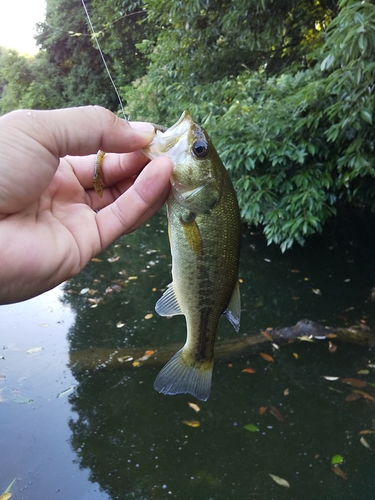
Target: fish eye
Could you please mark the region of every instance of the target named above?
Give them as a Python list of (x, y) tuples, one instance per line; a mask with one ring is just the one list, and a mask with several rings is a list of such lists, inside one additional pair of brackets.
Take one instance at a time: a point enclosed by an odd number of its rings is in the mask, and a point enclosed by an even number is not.
[(192, 151), (194, 155), (198, 158), (204, 158), (207, 156), (208, 150), (208, 145), (205, 141), (201, 140), (196, 140), (198, 141), (195, 141), (192, 147)]

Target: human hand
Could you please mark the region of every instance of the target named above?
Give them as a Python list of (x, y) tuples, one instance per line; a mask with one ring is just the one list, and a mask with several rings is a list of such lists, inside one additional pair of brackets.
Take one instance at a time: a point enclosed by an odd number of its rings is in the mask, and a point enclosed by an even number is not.
[[(84, 107), (47, 111), (20, 110), (0, 117), (0, 304), (21, 301), (42, 293), (78, 273), (90, 259), (105, 248), (121, 235), (136, 230), (164, 204), (169, 191), (169, 179), (173, 166), (168, 157), (150, 161), (138, 150), (151, 142), (154, 134), (152, 125), (133, 122), (132, 126), (109, 111), (99, 107)], [(99, 149), (111, 152), (105, 155), (102, 166), (102, 177), (105, 185), (103, 197), (99, 198), (93, 188), (93, 176), (96, 153)]]

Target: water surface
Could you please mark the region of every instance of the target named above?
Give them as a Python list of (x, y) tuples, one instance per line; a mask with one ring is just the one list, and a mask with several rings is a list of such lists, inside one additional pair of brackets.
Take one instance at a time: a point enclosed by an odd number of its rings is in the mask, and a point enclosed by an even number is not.
[[(327, 341), (299, 342), (265, 351), (275, 359), (270, 363), (258, 356), (215, 364), (211, 396), (207, 402), (201, 402), (189, 395), (163, 396), (153, 390), (153, 382), (160, 368), (145, 364), (113, 370), (99, 366), (93, 369), (89, 362), (90, 349), (113, 350), (137, 346), (143, 351), (185, 341), (184, 317), (160, 318), (154, 312), (154, 304), (170, 281), (170, 259), (164, 214), (160, 213), (146, 227), (119, 240), (87, 267), (82, 273), (59, 288), (26, 302), (0, 308), (1, 335), (0, 384), (0, 494), (16, 476), (12, 492), (16, 499), (55, 498), (93, 499), (254, 499), (312, 499), (373, 498), (375, 485), (375, 435), (365, 435), (367, 447), (360, 440), (360, 430), (375, 430), (374, 402), (362, 398), (352, 402), (344, 400), (354, 388), (339, 381), (328, 381), (322, 376), (353, 377), (375, 384), (375, 353), (367, 348), (337, 343), (336, 353), (329, 352)], [(243, 313), (240, 335), (248, 335), (269, 327), (285, 327), (305, 318), (336, 327), (359, 323), (374, 328), (375, 320), (371, 291), (375, 278), (373, 225), (360, 218), (328, 228), (322, 236), (311, 239), (304, 248), (296, 248), (282, 255), (276, 247), (267, 247), (262, 234), (244, 228), (240, 274)], [(218, 332), (221, 339), (234, 339), (237, 335), (224, 319)], [(331, 458), (338, 454), (344, 458), (341, 468), (347, 480), (332, 471)], [(289, 481), (290, 489), (276, 484), (268, 474), (273, 474)], [(183, 421), (198, 420), (200, 427), (188, 427)], [(243, 427), (250, 423), (259, 430), (251, 433)], [(79, 356), (82, 362), (70, 366), (70, 360)], [(198, 414), (189, 405), (189, 401), (200, 406)], [(365, 390), (375, 396), (375, 388), (369, 385)], [(241, 371), (250, 367), (256, 371), (253, 375)], [(39, 347), (44, 349), (29, 353), (27, 349)]]

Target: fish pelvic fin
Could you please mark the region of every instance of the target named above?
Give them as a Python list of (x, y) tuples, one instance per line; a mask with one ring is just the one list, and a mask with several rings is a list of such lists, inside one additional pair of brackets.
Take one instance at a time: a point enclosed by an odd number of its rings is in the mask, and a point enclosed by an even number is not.
[(231, 324), (237, 333), (239, 332), (240, 324), (241, 308), (240, 297), (239, 282), (237, 281), (232, 294), (229, 304), (227, 308), (223, 314), (228, 320)]
[(209, 363), (201, 364), (187, 361), (184, 357), (184, 348), (180, 349), (161, 370), (155, 380), (154, 385), (155, 390), (166, 395), (174, 395), (182, 393), (188, 393), (203, 401), (207, 400), (210, 394), (213, 364), (213, 361)]

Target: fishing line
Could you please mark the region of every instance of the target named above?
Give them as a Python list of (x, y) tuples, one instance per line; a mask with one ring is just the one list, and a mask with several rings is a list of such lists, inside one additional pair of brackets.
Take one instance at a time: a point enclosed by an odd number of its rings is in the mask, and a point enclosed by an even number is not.
[(121, 98), (118, 91), (114, 81), (112, 77), (107, 64), (99, 43), (97, 34), (95, 31), (89, 14), (84, 0), (81, 0), (84, 9), (89, 23), (93, 38), (94, 38), (98, 49), (100, 54), (106, 70), (112, 85), (115, 91), (125, 120), (129, 120), (126, 114), (125, 113)]

